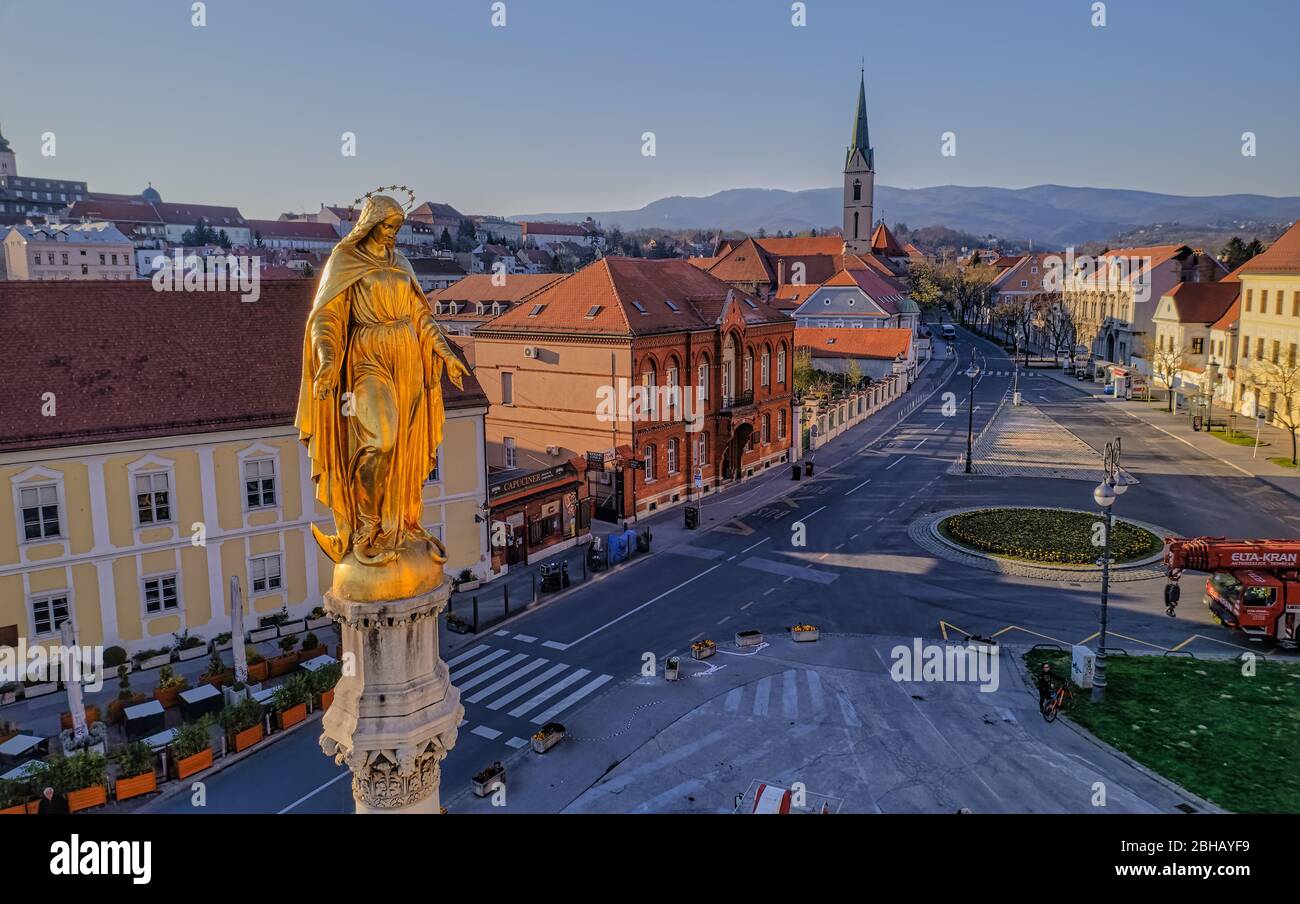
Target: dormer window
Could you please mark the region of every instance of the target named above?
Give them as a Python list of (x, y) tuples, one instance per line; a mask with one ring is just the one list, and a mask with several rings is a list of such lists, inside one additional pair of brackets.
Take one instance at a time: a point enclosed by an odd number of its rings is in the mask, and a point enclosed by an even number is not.
[(648, 312), (641, 301), (632, 301), (631, 303), (640, 314), (644, 315), (648, 315)]

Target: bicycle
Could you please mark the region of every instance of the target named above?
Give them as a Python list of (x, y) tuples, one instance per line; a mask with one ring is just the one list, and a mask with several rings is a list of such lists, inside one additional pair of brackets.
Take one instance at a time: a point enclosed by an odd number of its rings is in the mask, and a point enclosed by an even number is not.
[(1074, 701), (1074, 696), (1067, 684), (1061, 684), (1047, 700), (1040, 702), (1040, 710), (1046, 722), (1054, 722), (1062, 709), (1070, 709)]

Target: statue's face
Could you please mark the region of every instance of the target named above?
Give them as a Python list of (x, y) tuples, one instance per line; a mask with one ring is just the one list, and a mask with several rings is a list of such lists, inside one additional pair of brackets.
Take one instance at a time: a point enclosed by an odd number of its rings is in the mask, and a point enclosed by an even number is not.
[(394, 247), (397, 234), (404, 222), (404, 217), (395, 211), (375, 226), (371, 234), (372, 239), (387, 249)]

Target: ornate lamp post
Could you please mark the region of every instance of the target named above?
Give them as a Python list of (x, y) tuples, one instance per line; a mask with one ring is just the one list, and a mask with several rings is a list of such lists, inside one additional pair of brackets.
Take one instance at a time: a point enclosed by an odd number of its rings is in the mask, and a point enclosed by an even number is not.
[(970, 386), (968, 400), (968, 428), (965, 473), (972, 473), (973, 420), (974, 396), (975, 382), (980, 373), (980, 369), (975, 364), (973, 359), (965, 374), (970, 379)]
[(1113, 523), (1113, 506), (1117, 498), (1125, 492), (1129, 485), (1136, 482), (1122, 472), (1120, 464), (1121, 441), (1118, 437), (1106, 446), (1103, 461), (1103, 480), (1094, 490), (1094, 500), (1101, 509), (1105, 519), (1103, 539), (1101, 601), (1099, 638), (1091, 697), (1094, 702), (1101, 702), (1105, 699), (1106, 677), (1106, 645), (1108, 610), (1108, 597), (1111, 559), (1110, 540)]

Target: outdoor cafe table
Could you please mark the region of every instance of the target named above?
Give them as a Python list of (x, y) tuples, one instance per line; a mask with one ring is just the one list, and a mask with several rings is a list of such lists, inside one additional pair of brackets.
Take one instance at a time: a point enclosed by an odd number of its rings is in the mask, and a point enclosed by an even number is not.
[(171, 728), (150, 736), (144, 739), (144, 743), (148, 744), (155, 753), (160, 751), (169, 745), (174, 739), (178, 729)]
[(209, 684), (204, 683), (194, 688), (181, 692), (180, 696), (182, 703), (182, 714), (185, 719), (189, 720), (210, 712), (215, 712), (221, 708), (223, 700), (221, 692), (216, 688)]
[(300, 663), (301, 668), (313, 673), (327, 666), (337, 663), (339, 661), (333, 657), (327, 655), (323, 655)]
[(136, 739), (160, 731), (164, 726), (164, 709), (159, 701), (152, 700), (125, 709), (127, 735), (129, 739)]

